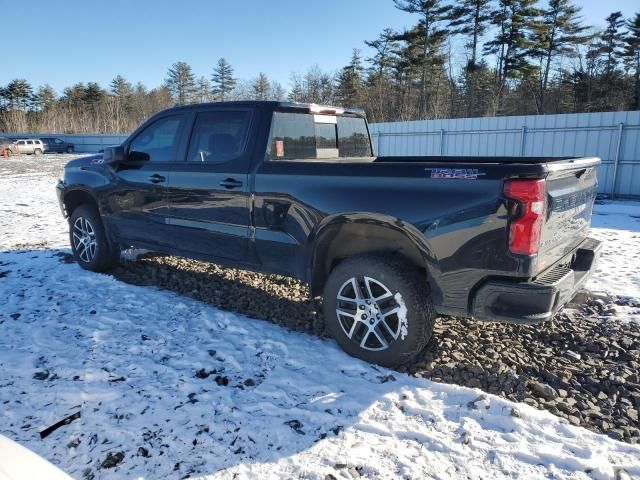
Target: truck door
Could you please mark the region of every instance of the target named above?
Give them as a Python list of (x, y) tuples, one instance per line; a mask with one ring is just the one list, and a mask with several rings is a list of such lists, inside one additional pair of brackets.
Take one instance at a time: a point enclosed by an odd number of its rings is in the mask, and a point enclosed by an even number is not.
[(172, 228), (172, 235), (177, 248), (203, 257), (230, 259), (236, 261), (247, 260), (250, 224), (248, 172), (253, 144), (249, 135), (253, 113), (251, 109), (220, 107), (214, 109), (204, 109), (196, 113), (185, 162), (175, 165), (171, 172), (168, 186), (169, 212), (167, 222)]
[(135, 246), (172, 246), (171, 236), (166, 220), (168, 212), (167, 190), (167, 182), (172, 165), (184, 159), (180, 157), (180, 143), (184, 136), (187, 114), (177, 113), (158, 118), (138, 133), (125, 147), (126, 160), (116, 167), (115, 174), (117, 178), (116, 185), (107, 195), (107, 214), (106, 218), (110, 225), (116, 229), (121, 239)]

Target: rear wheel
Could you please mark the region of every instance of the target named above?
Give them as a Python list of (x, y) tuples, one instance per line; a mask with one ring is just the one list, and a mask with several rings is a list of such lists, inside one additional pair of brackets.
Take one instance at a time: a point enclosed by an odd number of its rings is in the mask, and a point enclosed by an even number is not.
[(10, 148), (6, 148), (2, 153), (2, 155), (7, 157), (11, 157), (13, 153), (11, 149)]
[(389, 367), (396, 367), (411, 359), (426, 346), (433, 332), (435, 314), (426, 281), (417, 269), (394, 257), (381, 255), (363, 255), (344, 260), (331, 273), (324, 289), (323, 307), (327, 326), (340, 346), (351, 355), (366, 361)]
[(73, 147), (69, 146), (66, 149), (66, 153), (70, 154), (73, 153)]
[(113, 248), (108, 241), (102, 221), (98, 212), (93, 206), (87, 205), (82, 205), (73, 210), (69, 220), (70, 232), (70, 241), (73, 253), (76, 260), (81, 267), (88, 270), (99, 272), (103, 272), (115, 267), (118, 262), (120, 254), (119, 248)]

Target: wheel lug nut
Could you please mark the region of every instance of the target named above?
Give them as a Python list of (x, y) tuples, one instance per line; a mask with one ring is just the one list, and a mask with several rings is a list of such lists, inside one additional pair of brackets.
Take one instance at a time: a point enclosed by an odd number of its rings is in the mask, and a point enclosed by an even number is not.
[(372, 325), (375, 323), (373, 318), (372, 318), (369, 323)]
[(359, 307), (362, 311), (363, 309), (364, 311), (365, 307), (364, 305), (360, 305)]
[(381, 316), (380, 314), (377, 314), (376, 317), (378, 320), (382, 317)]
[(364, 321), (367, 317), (367, 316), (366, 314), (362, 314), (361, 317)]
[(371, 304), (370, 300), (366, 300), (366, 304), (368, 305)]

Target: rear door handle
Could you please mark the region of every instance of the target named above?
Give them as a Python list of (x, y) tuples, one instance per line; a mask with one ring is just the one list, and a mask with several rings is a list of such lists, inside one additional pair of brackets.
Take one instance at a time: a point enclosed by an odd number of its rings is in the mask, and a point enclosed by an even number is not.
[(154, 174), (149, 177), (149, 180), (153, 183), (161, 183), (165, 181), (166, 179), (165, 177), (158, 174)]
[(220, 182), (220, 185), (228, 189), (230, 189), (237, 188), (242, 186), (242, 182), (236, 180), (232, 178), (228, 178)]

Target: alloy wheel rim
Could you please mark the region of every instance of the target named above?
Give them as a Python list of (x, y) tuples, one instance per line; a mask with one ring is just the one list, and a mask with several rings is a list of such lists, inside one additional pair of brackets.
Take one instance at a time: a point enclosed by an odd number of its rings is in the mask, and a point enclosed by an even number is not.
[(89, 263), (95, 258), (97, 247), (97, 242), (94, 229), (90, 222), (85, 217), (78, 217), (74, 222), (72, 235), (74, 248), (80, 259), (85, 262)]
[(392, 294), (391, 290), (378, 280), (367, 276), (349, 278), (338, 290), (336, 314), (341, 327), (346, 336), (361, 348), (372, 351), (380, 351), (388, 349), (400, 336), (406, 328), (406, 309), (400, 293)]

